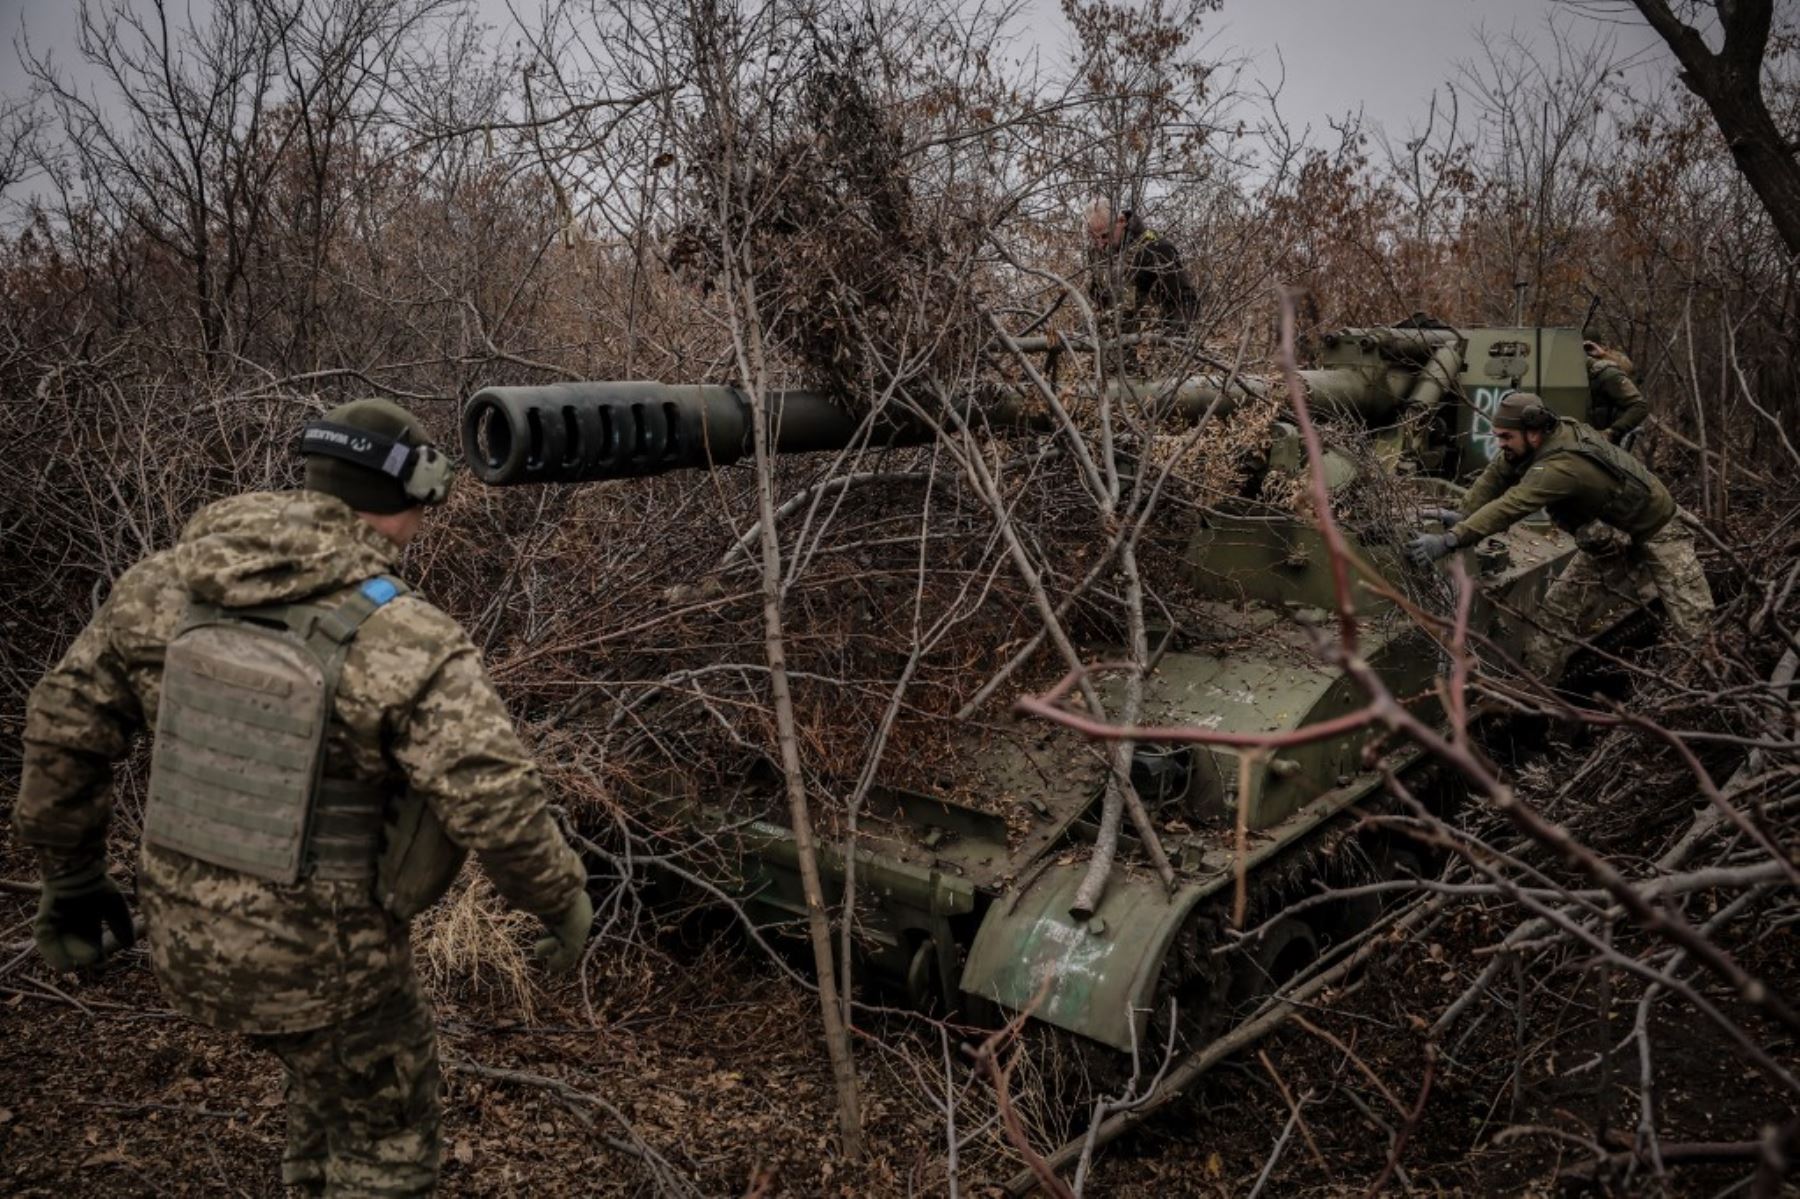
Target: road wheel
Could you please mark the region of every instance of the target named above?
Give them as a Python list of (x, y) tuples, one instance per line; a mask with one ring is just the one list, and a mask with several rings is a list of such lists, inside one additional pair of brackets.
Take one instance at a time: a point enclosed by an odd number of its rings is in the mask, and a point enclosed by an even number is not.
[[(1368, 871), (1353, 880), (1345, 880), (1341, 885), (1348, 887), (1370, 883), (1430, 877), (1432, 872), (1425, 849), (1409, 839), (1383, 837), (1367, 847)], [(1342, 942), (1371, 925), (1387, 910), (1408, 897), (1409, 892), (1393, 891), (1353, 896), (1327, 908), (1327, 931), (1333, 943)]]
[(1235, 1005), (1241, 1006), (1263, 999), (1306, 969), (1317, 959), (1319, 952), (1318, 938), (1310, 925), (1297, 917), (1282, 917), (1271, 926), (1258, 942), (1241, 952), (1233, 972), (1232, 997)]

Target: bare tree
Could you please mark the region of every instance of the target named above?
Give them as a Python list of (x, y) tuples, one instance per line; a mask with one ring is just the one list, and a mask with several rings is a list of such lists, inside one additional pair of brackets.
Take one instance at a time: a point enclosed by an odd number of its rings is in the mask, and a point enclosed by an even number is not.
[[(1800, 256), (1800, 131), (1782, 131), (1770, 110), (1763, 89), (1764, 70), (1776, 6), (1773, 0), (1719, 0), (1710, 6), (1699, 0), (1678, 0), (1673, 8), (1667, 0), (1632, 0), (1641, 14), (1669, 46), (1681, 65), (1681, 81), (1708, 106), (1738, 166), (1763, 205), (1791, 256)], [(1693, 19), (1710, 7), (1715, 15), (1722, 38), (1720, 49), (1714, 52)]]

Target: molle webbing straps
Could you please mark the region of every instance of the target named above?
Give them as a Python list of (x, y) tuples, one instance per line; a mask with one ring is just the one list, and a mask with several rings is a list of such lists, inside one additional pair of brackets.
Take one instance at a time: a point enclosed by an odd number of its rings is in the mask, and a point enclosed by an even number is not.
[(381, 833), (387, 793), (379, 786), (353, 781), (321, 778), (317, 784), (303, 859), (303, 876), (332, 880), (373, 878), (381, 844)]
[[(272, 628), (195, 603), (166, 653), (145, 823), (146, 843), (271, 881), (293, 883), (301, 877), (306, 829), (325, 731), (327, 682), (324, 669), (305, 645), (287, 633), (286, 622)], [(266, 609), (257, 614), (279, 620), (286, 614)]]
[[(320, 777), (316, 789), (303, 862), (305, 874), (321, 879), (373, 879), (381, 845), (387, 795), (383, 788), (364, 782)], [(407, 590), (404, 584), (385, 575), (366, 580), (344, 600), (319, 615), (309, 639), (330, 665), (330, 686), (333, 697), (345, 657), (362, 624), (382, 606)]]
[(146, 816), (145, 842), (270, 881), (373, 878), (380, 845), (385, 794), (373, 784), (321, 778), (325, 742), (341, 668), (361, 623), (405, 588), (382, 575), (325, 605), (291, 604), (236, 610), (194, 602), (166, 652)]

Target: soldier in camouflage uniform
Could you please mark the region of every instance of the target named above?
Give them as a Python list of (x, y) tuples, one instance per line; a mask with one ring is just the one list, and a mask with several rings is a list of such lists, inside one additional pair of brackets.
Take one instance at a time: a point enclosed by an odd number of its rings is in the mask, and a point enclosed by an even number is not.
[(1556, 525), (1576, 537), (1579, 551), (1548, 588), (1539, 622), (1525, 639), (1525, 666), (1548, 683), (1560, 679), (1571, 637), (1580, 637), (1609, 599), (1636, 603), (1640, 583), (1647, 577), (1663, 601), (1668, 620), (1683, 637), (1702, 635), (1713, 601), (1684, 521), (1666, 487), (1639, 462), (1591, 427), (1554, 415), (1535, 394), (1515, 393), (1504, 398), (1492, 421), (1501, 451), (1466, 494), (1462, 510), (1432, 509), (1431, 514), (1452, 527), (1446, 532), (1421, 534), (1409, 543), (1408, 555), (1421, 566), (1499, 532), (1542, 508)]
[[(131, 916), (105, 869), (112, 769), (142, 730), (158, 730), (137, 883), (154, 971), (175, 1009), (215, 1028), (244, 1034), (282, 1059), (287, 1076), (288, 1138), (282, 1180), (324, 1194), (422, 1194), (434, 1188), (439, 1162), (439, 1072), (432, 1014), (414, 976), (408, 919), (439, 894), (472, 850), (504, 897), (550, 927), (537, 952), (554, 969), (578, 962), (593, 916), (583, 866), (546, 811), (544, 787), (467, 635), (448, 616), (385, 575), (420, 525), (425, 503), (447, 495), (450, 470), (410, 415), (383, 399), (340, 406), (320, 426), (364, 451), (363, 462), (308, 452), (305, 491), (238, 495), (200, 511), (174, 546), (135, 565), (30, 698), (16, 830), (39, 857), (45, 885), (34, 934), (44, 958), (60, 970), (100, 960), (103, 923), (129, 945)], [(216, 662), (188, 678), (174, 664), (197, 612), (273, 626), (300, 611), (342, 635), (335, 692), (326, 691), (297, 866), (291, 883), (215, 863), (267, 841), (249, 778), (275, 753), (251, 739), (226, 737), (245, 704), (229, 688), (255, 676), (255, 666)], [(430, 458), (440, 469), (423, 487), (414, 461)], [(186, 834), (192, 854), (168, 847)], [(361, 623), (330, 623), (347, 610)]]
[(1623, 353), (1590, 341), (1584, 341), (1583, 346), (1597, 426), (1604, 419), (1603, 434), (1615, 445), (1621, 444), (1627, 434), (1641, 425), (1648, 415), (1648, 404), (1633, 380), (1631, 362)]

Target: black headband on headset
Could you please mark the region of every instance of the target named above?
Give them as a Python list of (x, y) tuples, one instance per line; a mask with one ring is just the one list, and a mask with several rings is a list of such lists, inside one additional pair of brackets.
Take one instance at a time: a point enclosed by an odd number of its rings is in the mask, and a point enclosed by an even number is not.
[(307, 423), (301, 431), (298, 453), (333, 457), (397, 479), (408, 497), (425, 504), (439, 504), (447, 498), (454, 468), (452, 461), (430, 444), (412, 445), (400, 439), (342, 423), (320, 420)]
[(303, 454), (319, 454), (344, 460), (365, 468), (383, 473), (403, 482), (417, 448), (400, 440), (352, 426), (329, 421), (315, 421), (307, 424), (301, 432), (299, 452)]

